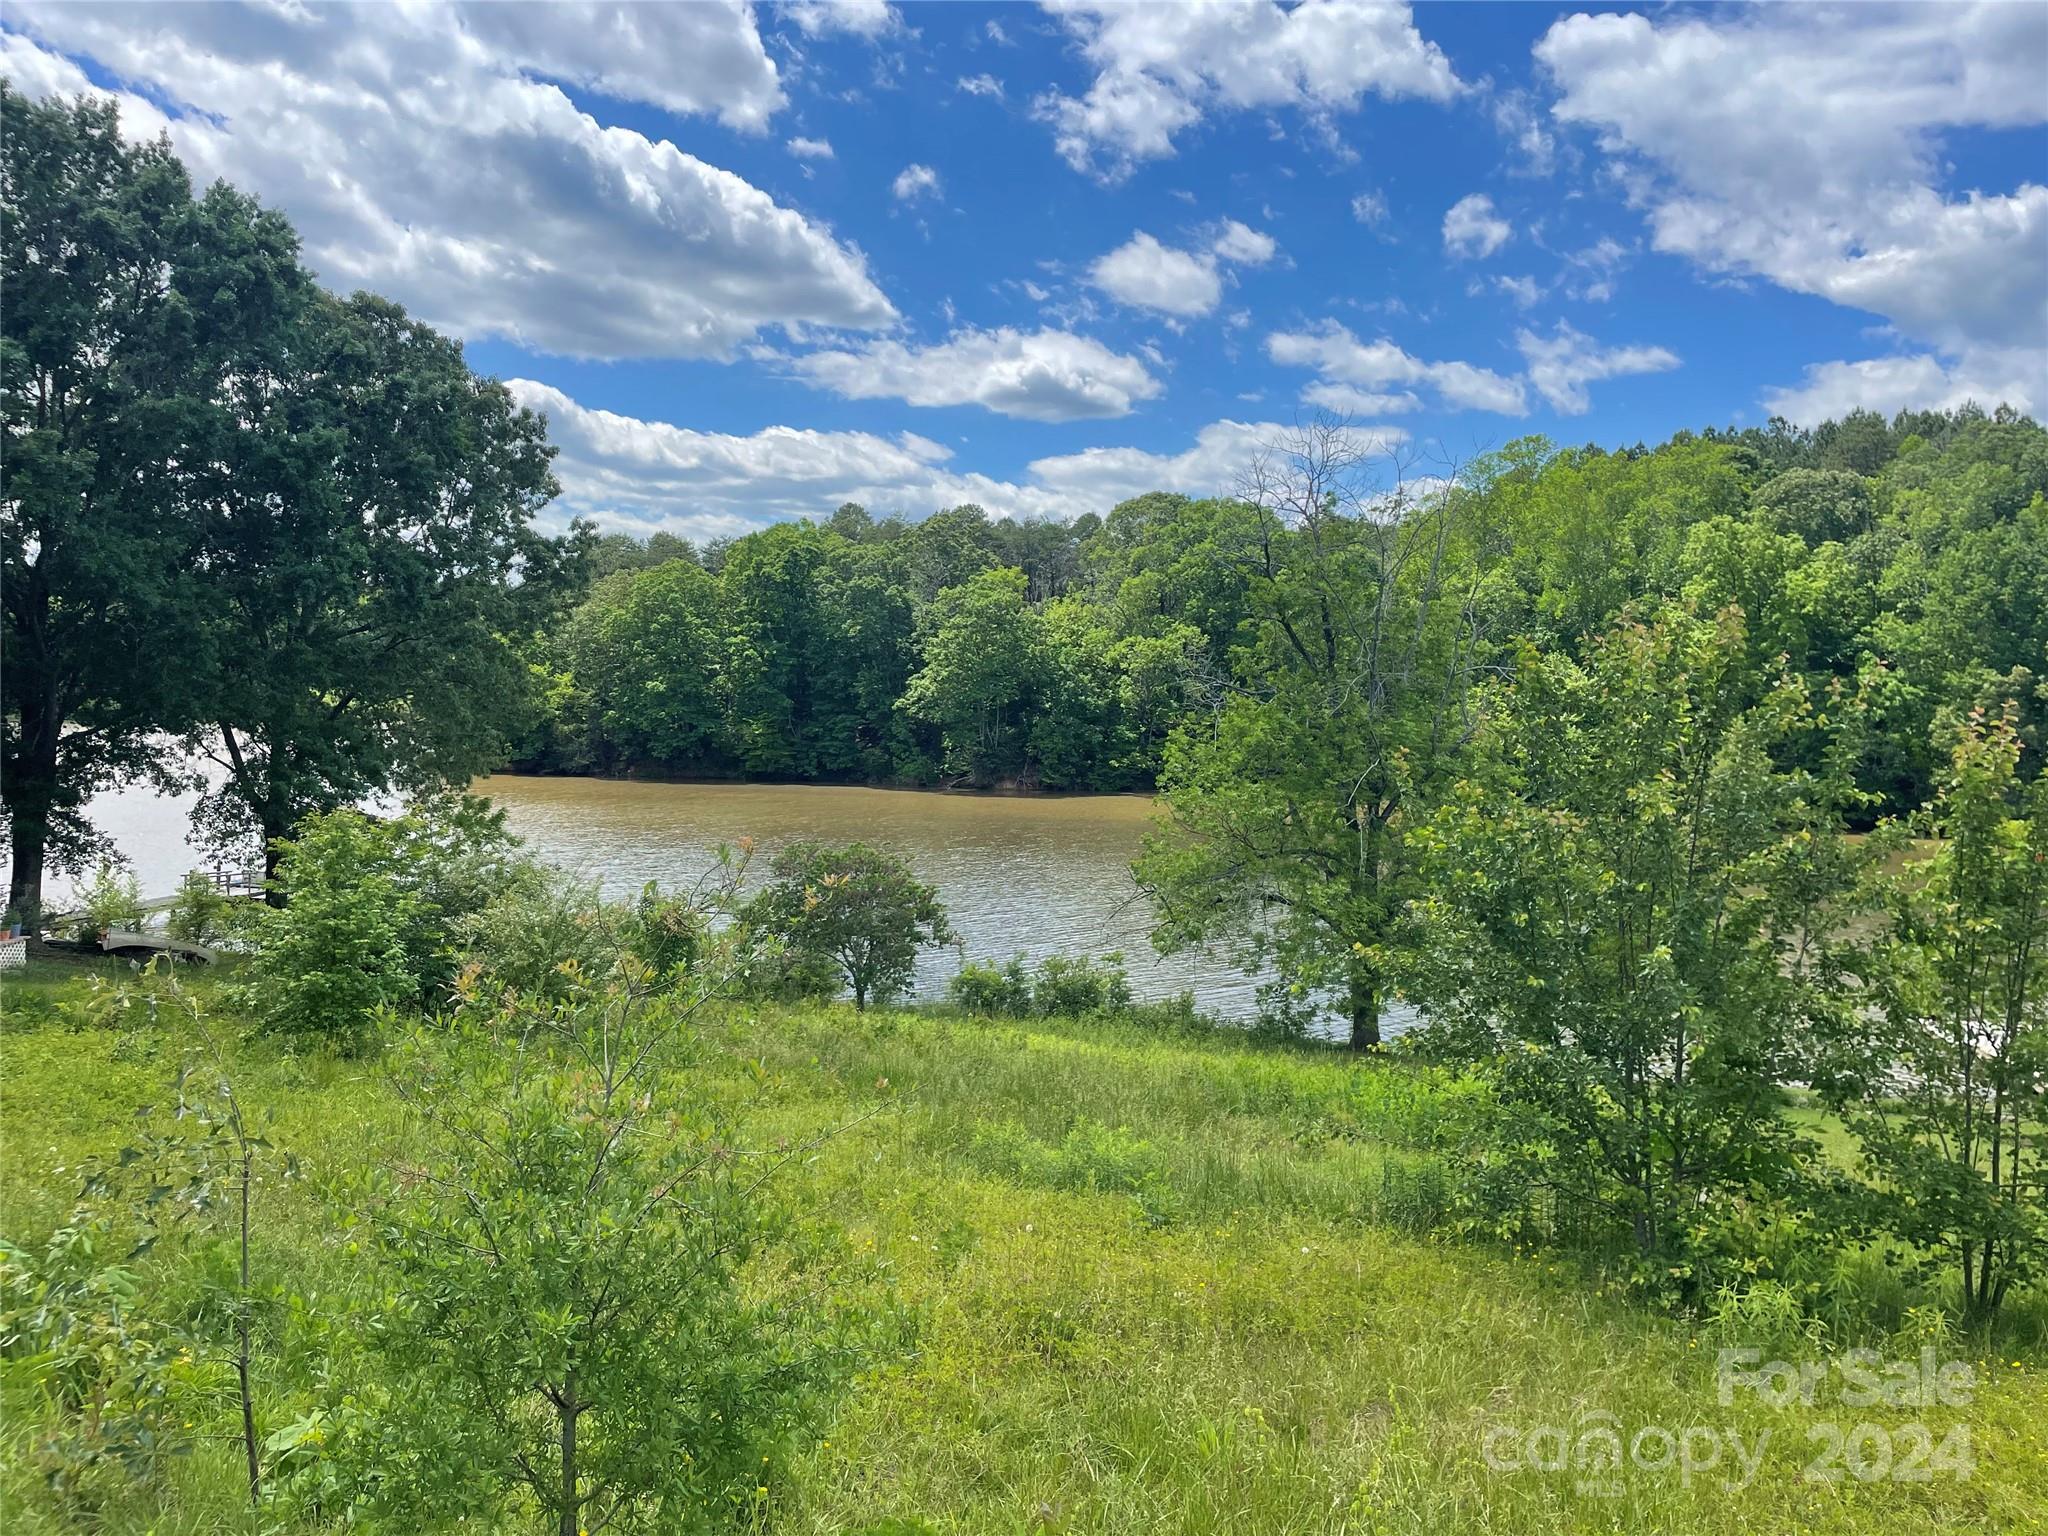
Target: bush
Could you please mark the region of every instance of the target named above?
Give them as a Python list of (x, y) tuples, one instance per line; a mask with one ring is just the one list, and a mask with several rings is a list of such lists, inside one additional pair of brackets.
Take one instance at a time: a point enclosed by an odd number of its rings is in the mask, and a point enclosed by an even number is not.
[(973, 962), (964, 965), (949, 983), (949, 996), (957, 1007), (974, 1017), (1017, 1018), (1029, 1016), (1032, 1010), (1031, 982), (1020, 955), (1000, 967), (993, 964)]
[(227, 934), (234, 904), (203, 871), (194, 870), (186, 873), (167, 916), (166, 930), (172, 937), (194, 943), (209, 943)]
[(255, 949), (246, 999), (266, 1028), (356, 1042), (379, 1007), (428, 1003), (453, 981), (458, 960), (457, 931), (505, 893), (539, 877), (504, 830), (502, 815), (472, 796), (445, 796), (421, 802), (395, 818), (377, 819), (351, 808), (310, 816), (283, 845), (273, 889), (284, 905), (261, 910), (249, 924)]
[(746, 905), (742, 920), (749, 932), (782, 944), (785, 985), (799, 985), (811, 994), (832, 995), (842, 977), (853, 993), (857, 1009), (864, 1009), (870, 1000), (885, 1001), (908, 990), (918, 949), (954, 939), (934, 888), (918, 882), (905, 861), (859, 842), (835, 848), (815, 843), (797, 843), (781, 851), (772, 862), (773, 881)]
[(626, 947), (625, 912), (603, 902), (594, 883), (579, 881), (555, 871), (535, 869), (517, 881), (484, 908), (459, 920), (454, 926), (454, 940), (495, 988), (555, 1000), (566, 999), (581, 980), (603, 980)]
[(747, 1152), (739, 1107), (709, 1073), (691, 1015), (712, 993), (703, 983), (652, 995), (646, 969), (626, 965), (602, 987), (581, 986), (567, 1002), (462, 989), (446, 1027), (416, 1031), (406, 1046), (408, 1096), (424, 1177), (374, 1177), (364, 1193), (390, 1294), (373, 1336), (379, 1357), (371, 1392), (352, 1394), (326, 1469), (332, 1486), (393, 1529), (423, 1529), (465, 1514), (483, 1529), (545, 1528), (574, 1530), (593, 1508), (623, 1531), (732, 1530), (760, 1516), (758, 1493), (842, 1377), (849, 1358), (801, 1282), (775, 1287), (749, 1263), (783, 1253), (788, 1219), (765, 1170), (798, 1161)]
[[(1121, 966), (1122, 954), (1111, 952), (1099, 961), (1086, 957), (1048, 956), (1034, 974), (1026, 970), (1022, 954), (1001, 965), (969, 963), (951, 981), (948, 992), (955, 1005), (971, 1015), (997, 1018), (1117, 1016), (1136, 1016), (1129, 981)], [(1178, 1004), (1156, 1005), (1173, 1024), (1195, 1016), (1192, 997), (1185, 993)]]
[(710, 908), (689, 899), (665, 896), (651, 881), (632, 905), (604, 902), (595, 883), (582, 881), (536, 865), (528, 869), (484, 909), (458, 920), (452, 933), (457, 946), (496, 988), (562, 1001), (584, 984), (603, 984), (627, 958), (650, 972), (652, 990), (663, 990), (694, 971), (707, 944)]
[(142, 922), (142, 896), (138, 880), (133, 873), (103, 860), (97, 866), (91, 879), (78, 893), (80, 907), (79, 930), (81, 936), (95, 936), (109, 929), (136, 929)]
[(1098, 962), (1087, 957), (1048, 956), (1041, 964), (1032, 992), (1032, 1011), (1042, 1017), (1072, 1017), (1119, 1012), (1129, 1007), (1132, 995), (1127, 976), (1122, 968), (1122, 953), (1111, 952)]
[(254, 947), (242, 996), (251, 1014), (268, 1030), (324, 1038), (350, 1049), (360, 1043), (378, 1009), (417, 1000), (422, 986), (415, 955), (421, 946), (422, 902), (417, 892), (402, 885), (392, 872), (389, 833), (357, 811), (345, 810), (308, 818), (282, 850), (276, 883), (289, 898), (285, 907), (265, 907), (251, 923)]

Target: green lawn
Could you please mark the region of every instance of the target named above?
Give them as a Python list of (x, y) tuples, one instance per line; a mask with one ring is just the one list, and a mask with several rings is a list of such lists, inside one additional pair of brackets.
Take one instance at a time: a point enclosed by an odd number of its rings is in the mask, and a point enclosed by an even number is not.
[[(1979, 1378), (1969, 1403), (1929, 1408), (1770, 1407), (1751, 1394), (1717, 1401), (1715, 1348), (1735, 1339), (1609, 1293), (1570, 1264), (1427, 1235), (1429, 1105), (1400, 1071), (1321, 1052), (1255, 1049), (1229, 1038), (1161, 1040), (1110, 1027), (1011, 1028), (928, 1014), (732, 1008), (715, 1025), (723, 1063), (765, 1062), (779, 1084), (759, 1137), (799, 1136), (874, 1113), (831, 1141), (791, 1190), (830, 1253), (833, 1297), (893, 1320), (821, 1432), (768, 1475), (759, 1528), (795, 1532), (1555, 1532), (2014, 1531), (2048, 1529), (2048, 1364), (2036, 1353), (1958, 1346)], [(405, 1154), (405, 1130), (379, 1066), (249, 1046), (238, 1066), (244, 1100), (276, 1107), (275, 1141), (296, 1151), (314, 1177), (260, 1191), (258, 1267), (309, 1300), (265, 1320), (274, 1367), (262, 1404), (266, 1429), (294, 1410), (330, 1350), (347, 1295), (376, 1281), (319, 1196), (320, 1174)], [(34, 1241), (70, 1209), (80, 1159), (118, 1146), (140, 1106), (165, 1101), (173, 1065), (146, 1019), (83, 1028), (58, 1005), (79, 981), (8, 983), (8, 1027), (0, 1043), (0, 1233)], [(276, 1530), (241, 1509), (232, 1396), (202, 1381), (190, 1393), (199, 1450), (88, 1515), (58, 1510), (26, 1461), (36, 1415), (13, 1394), (0, 1481), (0, 1529), (175, 1533)], [(1690, 1440), (1696, 1465), (1598, 1477), (1495, 1462), (1523, 1461), (1547, 1425), (1576, 1437), (1604, 1421), (1657, 1454), (1661, 1431)], [(1917, 1443), (1914, 1422), (1936, 1441), (1963, 1425), (1974, 1470), (1917, 1480), (1804, 1477), (1830, 1424), (1864, 1432), (1862, 1470)], [(170, 1295), (192, 1282), (181, 1259), (149, 1276)], [(1748, 1481), (1732, 1464), (1731, 1432), (1762, 1459)], [(1817, 1358), (1809, 1345), (1760, 1338), (1767, 1354)]]

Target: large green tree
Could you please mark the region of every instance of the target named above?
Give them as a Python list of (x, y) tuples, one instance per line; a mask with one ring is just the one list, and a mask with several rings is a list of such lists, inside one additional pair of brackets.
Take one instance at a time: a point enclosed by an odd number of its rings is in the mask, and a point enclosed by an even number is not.
[(242, 379), (277, 367), (280, 323), (309, 292), (287, 224), (223, 185), (197, 199), (166, 143), (127, 144), (109, 103), (31, 102), (0, 80), (0, 536), (4, 721), (0, 758), (11, 837), (10, 912), (33, 914), (48, 864), (75, 868), (95, 841), (82, 807), (93, 793), (163, 761), (152, 734), (201, 718), (203, 683), (217, 663), (203, 620), (214, 599), (201, 527), (192, 514), (219, 437), (235, 430)]
[(1336, 423), (1319, 420), (1261, 456), (1245, 489), (1257, 522), (1258, 568), (1247, 589), (1254, 635), (1210, 713), (1183, 726), (1169, 745), (1162, 785), (1165, 821), (1135, 869), (1160, 910), (1155, 942), (1168, 951), (1216, 941), (1232, 944), (1248, 965), (1271, 959), (1295, 998), (1333, 991), (1342, 996), (1355, 1048), (1376, 1047), (1385, 992), (1385, 944), (1411, 883), (1402, 827), (1446, 785), (1472, 729), (1470, 691), (1495, 652), (1487, 630), (1487, 584), (1493, 546), (1476, 494), (1453, 483), (1406, 495), (1384, 484), (1377, 447)]
[(235, 378), (236, 418), (215, 435), (192, 494), (207, 602), (197, 633), (211, 669), (204, 681), (204, 714), (189, 740), (224, 770), (224, 784), (201, 805), (202, 822), (223, 842), (257, 834), (267, 849), (302, 817), (395, 788), (416, 793), (460, 783), (503, 759), (529, 675), (514, 640), (545, 622), (566, 587), (580, 540), (544, 537), (533, 518), (555, 491), (543, 421), (467, 366), (460, 347), (386, 301), (364, 294), (343, 302), (319, 293), (289, 317), (290, 343), (277, 369)]
[[(1847, 987), (1832, 929), (1846, 916), (1858, 859), (1839, 833), (1857, 747), (1853, 697), (1817, 698), (1797, 676), (1761, 679), (1750, 668), (1743, 616), (1733, 608), (1710, 620), (1670, 607), (1645, 620), (1625, 619), (1590, 646), (1586, 661), (1525, 649), (1511, 685), (1496, 691), (1469, 771), (1445, 805), (1409, 837), (1423, 875), (1399, 965), (1438, 1048), (1491, 1069), (1503, 1097), (1532, 1109), (1548, 1129), (1538, 1144), (1553, 1185), (1613, 1217), (1660, 1266), (1685, 1253), (1710, 1204), (1752, 1187), (1779, 1187), (1794, 1150), (1780, 1094), (1841, 1024)], [(1826, 737), (1830, 749), (1811, 755), (1791, 748), (1805, 734)], [(1802, 756), (1819, 756), (1823, 772), (1782, 766)]]

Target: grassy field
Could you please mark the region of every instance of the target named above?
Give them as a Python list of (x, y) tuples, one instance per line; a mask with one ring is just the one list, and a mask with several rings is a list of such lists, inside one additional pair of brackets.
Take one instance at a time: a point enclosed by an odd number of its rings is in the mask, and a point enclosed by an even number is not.
[[(2048, 1530), (2048, 1367), (2035, 1342), (1950, 1340), (1941, 1355), (1967, 1360), (1976, 1382), (1967, 1404), (1850, 1407), (1825, 1383), (1812, 1406), (1717, 1394), (1716, 1350), (1738, 1344), (1793, 1361), (1823, 1359), (1830, 1342), (1655, 1312), (1568, 1263), (1436, 1236), (1431, 1140), (1446, 1090), (1332, 1053), (1255, 1048), (1230, 1037), (1152, 1038), (1115, 1025), (1002, 1027), (930, 1013), (732, 1008), (714, 1023), (719, 1071), (764, 1062), (776, 1084), (760, 1137), (794, 1137), (853, 1122), (789, 1188), (812, 1232), (831, 1241), (835, 1298), (892, 1321), (818, 1433), (769, 1473), (759, 1529), (815, 1533), (1724, 1532)], [(376, 1281), (320, 1197), (321, 1173), (404, 1156), (407, 1130), (379, 1063), (294, 1055), (256, 1043), (237, 1062), (243, 1098), (276, 1108), (275, 1135), (315, 1176), (259, 1190), (257, 1264), (306, 1301), (266, 1313), (265, 1428), (281, 1420), (346, 1342), (333, 1328), (348, 1296)], [(7, 985), (7, 1027), (0, 1039), (0, 1234), (32, 1244), (71, 1210), (80, 1161), (118, 1146), (142, 1106), (165, 1101), (175, 1062), (145, 1017), (87, 1026), (66, 1012), (83, 979), (48, 972)], [(242, 1507), (233, 1399), (216, 1377), (189, 1389), (198, 1451), (88, 1514), (58, 1508), (28, 1463), (34, 1403), (11, 1391), (0, 1482), (0, 1529), (154, 1534), (279, 1530)], [(1640, 1451), (1609, 1473), (1557, 1454), (1605, 1424)], [(1968, 1459), (1917, 1478), (1919, 1427)], [(201, 1256), (163, 1262), (147, 1281), (176, 1296)], [(1830, 1424), (1852, 1440), (1853, 1456), (1828, 1458)], [(1911, 1357), (1916, 1339), (1880, 1346)]]

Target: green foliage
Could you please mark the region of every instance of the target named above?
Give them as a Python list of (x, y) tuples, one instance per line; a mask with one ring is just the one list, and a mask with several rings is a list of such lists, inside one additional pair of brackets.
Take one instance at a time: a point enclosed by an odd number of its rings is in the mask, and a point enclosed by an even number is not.
[(934, 887), (921, 884), (904, 861), (859, 842), (836, 848), (808, 842), (785, 847), (771, 862), (772, 882), (744, 906), (741, 920), (749, 931), (781, 941), (785, 975), (800, 979), (802, 989), (835, 992), (842, 981), (851, 988), (858, 1009), (872, 1001), (886, 1001), (909, 989), (918, 949), (954, 941)]
[(204, 871), (194, 870), (185, 874), (166, 919), (166, 931), (173, 937), (196, 943), (209, 943), (227, 935), (230, 928), (235, 904)]
[[(1472, 773), (1414, 839), (1429, 887), (1415, 907), (1401, 970), (1437, 1049), (1488, 1067), (1502, 1102), (1527, 1106), (1539, 1119), (1525, 1145), (1561, 1198), (1606, 1215), (1631, 1235), (1651, 1281), (1689, 1280), (1695, 1225), (1715, 1203), (1787, 1186), (1800, 1149), (1777, 1098), (1848, 1009), (1835, 934), (1858, 867), (1838, 828), (1858, 743), (1853, 699), (1816, 700), (1793, 678), (1758, 693), (1738, 612), (1710, 621), (1668, 609), (1643, 622), (1627, 621), (1592, 646), (1585, 664), (1525, 651), (1512, 684), (1498, 692)], [(1782, 767), (1794, 742), (1817, 733), (1828, 776)]]
[(421, 899), (392, 869), (390, 836), (362, 812), (346, 809), (306, 818), (278, 861), (276, 882), (286, 904), (264, 908), (249, 925), (253, 951), (246, 965), (245, 1008), (264, 1029), (326, 1041), (348, 1051), (362, 1047), (380, 1010), (417, 1000), (422, 983), (414, 960), (426, 919)]
[[(586, 1528), (713, 1530), (745, 1527), (779, 1454), (838, 1373), (837, 1355), (814, 1331), (801, 1295), (763, 1297), (742, 1286), (742, 1273), (781, 1225), (770, 1182), (794, 1157), (751, 1153), (740, 1139), (742, 1109), (706, 1088), (695, 1067), (703, 1052), (690, 1020), (712, 987), (657, 995), (631, 970), (562, 1002), (463, 991), (452, 1018), (408, 1042), (400, 1077), (424, 1138), (424, 1178), (377, 1180), (364, 1210), (395, 1287), (378, 1327), (379, 1353), (394, 1389), (359, 1423), (345, 1423), (332, 1455), (359, 1506), (385, 1520), (445, 1518), (460, 1510), (499, 1524), (516, 1490), (567, 1536)], [(404, 1440), (419, 1431), (445, 1454), (395, 1467), (383, 1454), (391, 1428)]]
[(1022, 954), (999, 966), (991, 963), (964, 964), (948, 986), (954, 1004), (972, 1016), (998, 1018), (1075, 1018), (1128, 1014), (1133, 1006), (1131, 989), (1118, 952), (1100, 957), (1052, 955), (1042, 959), (1034, 974), (1026, 968)]
[(203, 831), (242, 848), (283, 838), (301, 817), (394, 789), (417, 793), (461, 783), (500, 760), (528, 675), (508, 639), (548, 623), (585, 537), (545, 538), (531, 524), (554, 490), (542, 421), (468, 368), (459, 346), (371, 294), (333, 298), (301, 268), (290, 224), (222, 182), (197, 199), (166, 141), (128, 145), (105, 101), (30, 103), (8, 86), (0, 96), (7, 304), (0, 358), (0, 485), (5, 723), (0, 749), (14, 843), (9, 907), (36, 907), (47, 858), (75, 868), (94, 846), (82, 807), (93, 792), (125, 777), (181, 778), (163, 735), (214, 758), (224, 775), (196, 812)]
[(142, 895), (138, 879), (132, 871), (108, 861), (100, 861), (91, 878), (78, 892), (79, 926), (82, 933), (90, 937), (111, 929), (134, 930), (142, 923)]
[(1344, 1002), (1357, 1048), (1378, 1045), (1386, 938), (1412, 883), (1402, 835), (1447, 783), (1469, 729), (1468, 695), (1494, 654), (1487, 597), (1495, 540), (1475, 497), (1456, 484), (1417, 498), (1383, 498), (1370, 461), (1372, 445), (1326, 422), (1301, 428), (1265, 465), (1253, 502), (1266, 563), (1248, 586), (1253, 639), (1239, 652), (1239, 683), (1208, 718), (1186, 723), (1169, 743), (1161, 789), (1166, 814), (1135, 870), (1160, 912), (1153, 940), (1166, 953), (1223, 940), (1251, 967), (1268, 960), (1300, 992), (1334, 991)]
[(964, 964), (949, 983), (949, 997), (956, 1006), (971, 1016), (994, 1018), (1021, 1018), (1030, 1016), (1032, 1005), (1032, 986), (1023, 958), (1021, 954), (1000, 965), (990, 962), (971, 962)]
[(1957, 1274), (1965, 1315), (1973, 1320), (1996, 1312), (2014, 1287), (2039, 1274), (2048, 1242), (2048, 1186), (2040, 1147), (2048, 1112), (2048, 770), (2022, 778), (2015, 708), (1996, 717), (1974, 712), (1959, 730), (1948, 770), (1922, 824), (1936, 848), (1879, 882), (1890, 921), (1868, 955), (1869, 1007), (1858, 1011), (1830, 1085), (1834, 1103), (1859, 1141), (1872, 1186), (1864, 1208), (1876, 1225)]
[(26, 1401), (38, 1401), (47, 1429), (38, 1435), (32, 1453), (42, 1475), (63, 1501), (90, 1501), (96, 1481), (108, 1471), (139, 1478), (190, 1444), (178, 1422), (172, 1386), (179, 1364), (175, 1335), (146, 1314), (136, 1271), (109, 1252), (118, 1246), (110, 1217), (81, 1209), (35, 1252), (0, 1240), (0, 1371), (17, 1413)]
[(248, 1005), (251, 1014), (275, 1031), (321, 1037), (352, 1048), (360, 1044), (379, 1008), (430, 1002), (452, 982), (459, 958), (457, 937), (508, 894), (546, 882), (517, 852), (516, 842), (504, 830), (503, 815), (472, 797), (457, 794), (423, 801), (383, 820), (349, 808), (306, 818), (281, 849), (273, 892), (282, 903), (256, 912), (247, 929), (255, 950), (249, 961)]
[(205, 713), (211, 661), (198, 634), (214, 596), (193, 500), (209, 495), (206, 478), (164, 468), (233, 461), (222, 440), (239, 416), (239, 381), (266, 373), (279, 320), (316, 291), (297, 263), (290, 226), (223, 183), (197, 198), (166, 140), (131, 143), (122, 136), (114, 104), (102, 98), (32, 100), (0, 81), (0, 285), (9, 296), (0, 319), (0, 682), (0, 761), (12, 841), (8, 908), (19, 919), (37, 915), (46, 863), (79, 870), (101, 847), (83, 809), (93, 794), (127, 777), (164, 771), (160, 733), (182, 731)]

